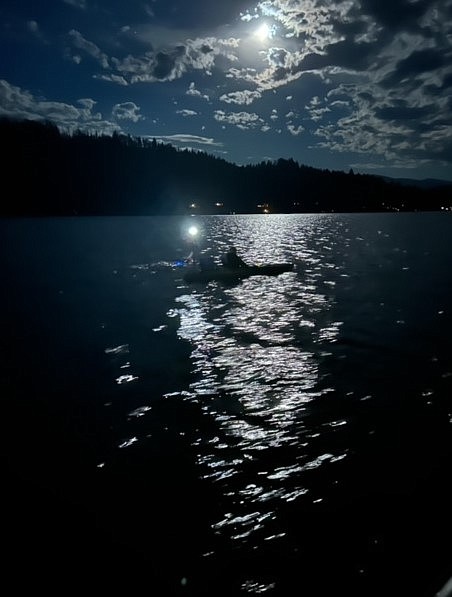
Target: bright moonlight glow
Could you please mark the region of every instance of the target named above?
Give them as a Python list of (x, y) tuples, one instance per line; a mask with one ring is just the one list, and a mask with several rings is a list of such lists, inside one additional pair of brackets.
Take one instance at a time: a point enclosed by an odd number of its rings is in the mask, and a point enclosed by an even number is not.
[(198, 228), (195, 226), (191, 226), (188, 230), (189, 235), (193, 237), (195, 237), (198, 233)]
[(262, 42), (270, 38), (271, 34), (271, 29), (267, 23), (263, 23), (255, 32), (255, 36)]

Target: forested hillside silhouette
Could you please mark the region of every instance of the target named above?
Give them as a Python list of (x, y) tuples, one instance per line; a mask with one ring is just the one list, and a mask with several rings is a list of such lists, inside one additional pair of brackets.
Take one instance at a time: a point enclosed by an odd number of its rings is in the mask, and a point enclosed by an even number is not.
[(299, 164), (292, 159), (263, 162), (255, 165), (239, 166), (203, 152), (177, 149), (170, 145), (142, 138), (116, 134), (111, 136), (81, 133), (65, 134), (52, 124), (27, 120), (0, 119), (0, 135), (2, 150), (3, 189), (10, 189), (3, 194), (0, 211), (1, 216), (142, 215), (163, 215), (193, 213), (260, 213), (264, 211), (286, 213), (438, 210), (452, 204), (450, 186), (428, 190), (385, 181), (382, 177), (317, 169)]

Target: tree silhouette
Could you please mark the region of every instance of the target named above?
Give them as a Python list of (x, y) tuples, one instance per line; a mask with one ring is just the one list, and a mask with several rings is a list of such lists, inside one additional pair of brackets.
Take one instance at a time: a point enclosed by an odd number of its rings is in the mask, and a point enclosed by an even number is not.
[(0, 120), (0, 129), (3, 159), (3, 184), (11, 192), (3, 197), (0, 216), (143, 215), (200, 213), (260, 213), (264, 210), (284, 213), (436, 210), (452, 205), (451, 186), (439, 187), (430, 190), (400, 185), (375, 176), (318, 169), (299, 164), (292, 158), (244, 166), (239, 166), (207, 153), (184, 149), (179, 150), (168, 144), (114, 132), (112, 136), (89, 134), (79, 131), (70, 134), (61, 132), (51, 123), (26, 120), (4, 119)]

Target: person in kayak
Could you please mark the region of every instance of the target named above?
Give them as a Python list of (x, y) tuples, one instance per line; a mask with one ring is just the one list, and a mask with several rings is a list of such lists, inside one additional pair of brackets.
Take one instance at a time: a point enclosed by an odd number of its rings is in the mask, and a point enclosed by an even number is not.
[(239, 268), (245, 268), (249, 267), (237, 254), (236, 248), (232, 246), (227, 253), (223, 256), (221, 260), (224, 266), (232, 269)]

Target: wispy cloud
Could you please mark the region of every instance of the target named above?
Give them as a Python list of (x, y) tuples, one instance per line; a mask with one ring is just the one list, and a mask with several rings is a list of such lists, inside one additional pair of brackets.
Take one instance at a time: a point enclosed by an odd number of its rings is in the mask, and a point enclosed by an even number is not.
[(27, 30), (31, 33), (32, 33), (34, 37), (43, 42), (47, 42), (46, 41), (45, 37), (39, 26), (38, 22), (34, 20), (28, 20), (26, 24)]
[(147, 16), (153, 18), (155, 17), (155, 13), (153, 9), (149, 3), (143, 3), (143, 8)]
[(212, 138), (188, 134), (174, 134), (172, 135), (148, 135), (148, 138), (154, 138), (157, 140), (166, 141), (172, 143), (178, 143), (182, 144), (193, 143), (203, 145), (215, 146), (220, 147), (224, 144), (216, 141)]
[(180, 110), (177, 110), (176, 113), (181, 115), (185, 117), (190, 117), (198, 115), (198, 114), (196, 111), (188, 109), (184, 109)]
[(128, 86), (129, 84), (125, 78), (121, 76), (112, 74), (108, 74), (96, 75), (98, 74), (94, 75), (93, 76), (94, 79), (102, 80), (107, 82), (111, 82), (117, 85), (124, 86)]
[(74, 47), (85, 52), (87, 54), (96, 60), (104, 69), (108, 69), (110, 65), (109, 64), (108, 56), (103, 52), (100, 49), (96, 44), (85, 39), (79, 31), (73, 29), (69, 32), (69, 36), (70, 40)]

